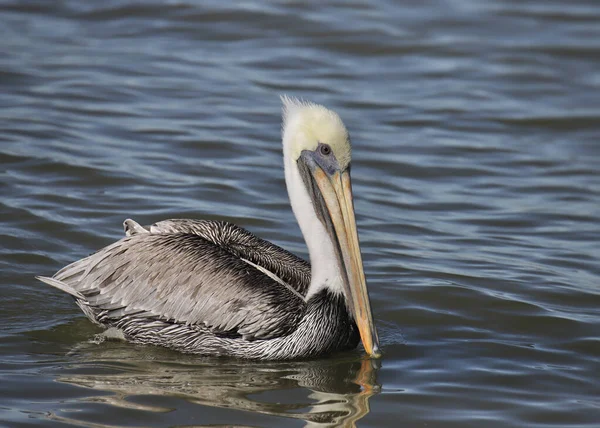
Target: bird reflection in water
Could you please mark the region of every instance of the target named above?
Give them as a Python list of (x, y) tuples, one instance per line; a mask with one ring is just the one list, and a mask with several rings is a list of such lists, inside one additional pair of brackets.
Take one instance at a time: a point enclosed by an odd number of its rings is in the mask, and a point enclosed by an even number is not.
[[(222, 360), (214, 358), (200, 358), (154, 349), (125, 347), (115, 343), (106, 343), (99, 347), (85, 345), (69, 357), (75, 362), (58, 376), (58, 381), (113, 394), (96, 396), (87, 399), (124, 409), (159, 413), (170, 412), (176, 419), (172, 423), (189, 425), (189, 407), (185, 406), (186, 415), (177, 414), (177, 401), (183, 399), (190, 403), (216, 408), (246, 411), (261, 415), (305, 420), (307, 426), (355, 426), (356, 422), (369, 413), (369, 398), (379, 393), (381, 387), (375, 382), (380, 361), (346, 354), (328, 359), (279, 363), (251, 363), (235, 360), (222, 364)], [(170, 397), (165, 406), (140, 403), (136, 396), (149, 396)], [(70, 412), (50, 416), (60, 422), (86, 425), (86, 421), (79, 420)], [(199, 409), (194, 416), (194, 424), (206, 413), (207, 409)], [(104, 426), (91, 422), (89, 426)], [(253, 425), (251, 415), (247, 423)]]

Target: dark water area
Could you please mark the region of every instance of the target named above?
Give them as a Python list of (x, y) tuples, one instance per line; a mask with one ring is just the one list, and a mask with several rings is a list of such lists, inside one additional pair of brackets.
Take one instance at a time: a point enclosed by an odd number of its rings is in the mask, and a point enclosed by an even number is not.
[[(0, 322), (0, 427), (322, 426), (597, 427), (600, 421), (600, 4), (595, 1), (523, 1), (326, 2), (320, 5), (286, 1), (246, 3), (118, 0), (102, 2), (0, 0)], [(176, 217), (229, 220), (306, 258), (306, 248), (288, 203), (282, 168), (279, 95), (284, 93), (321, 103), (339, 112), (353, 138), (353, 179), (358, 226), (373, 308), (385, 356), (379, 361), (364, 360), (359, 350), (314, 361), (259, 363), (194, 357), (165, 350), (102, 339), (69, 297), (35, 280), (122, 237), (122, 221), (130, 216), (143, 224)]]

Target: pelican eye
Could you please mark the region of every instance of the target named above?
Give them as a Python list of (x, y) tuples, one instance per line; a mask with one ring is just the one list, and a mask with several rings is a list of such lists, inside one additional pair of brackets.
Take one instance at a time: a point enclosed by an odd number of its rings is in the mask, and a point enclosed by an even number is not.
[(330, 146), (326, 144), (321, 144), (320, 147), (320, 151), (322, 155), (326, 156), (330, 155), (332, 151)]

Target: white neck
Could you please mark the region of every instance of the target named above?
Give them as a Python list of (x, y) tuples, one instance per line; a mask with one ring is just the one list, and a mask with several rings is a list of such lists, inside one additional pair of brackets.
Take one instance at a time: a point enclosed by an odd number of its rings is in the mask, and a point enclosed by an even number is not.
[(284, 142), (284, 158), (286, 183), (291, 206), (304, 237), (309, 253), (311, 265), (311, 282), (306, 296), (306, 300), (325, 288), (337, 293), (343, 293), (342, 275), (339, 270), (338, 263), (331, 240), (325, 228), (317, 216), (312, 202), (306, 189), (295, 160), (289, 155), (287, 146)]

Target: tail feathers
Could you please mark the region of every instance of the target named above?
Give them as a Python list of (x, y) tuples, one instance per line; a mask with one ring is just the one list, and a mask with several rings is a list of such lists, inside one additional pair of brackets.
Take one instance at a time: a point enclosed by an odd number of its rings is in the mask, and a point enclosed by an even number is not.
[(63, 282), (50, 277), (36, 276), (36, 280), (37, 279), (60, 290), (69, 294), (77, 299), (81, 300), (86, 301), (86, 298), (80, 293), (67, 284)]

